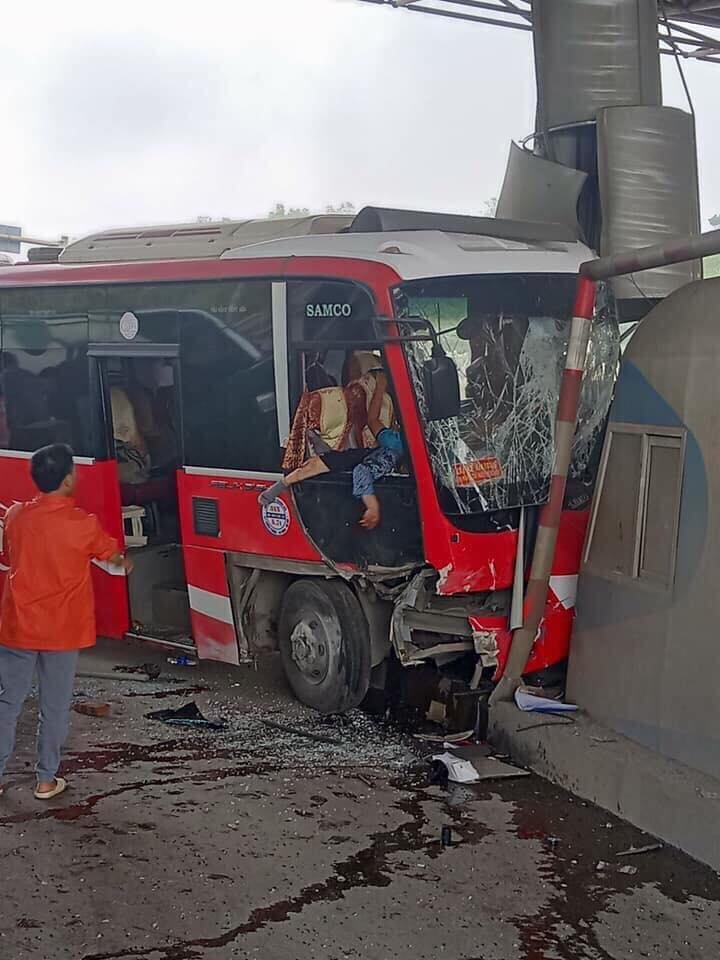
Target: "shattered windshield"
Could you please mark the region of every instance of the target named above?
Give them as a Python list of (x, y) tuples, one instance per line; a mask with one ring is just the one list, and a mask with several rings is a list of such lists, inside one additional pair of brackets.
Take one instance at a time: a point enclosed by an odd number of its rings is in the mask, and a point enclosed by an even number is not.
[[(432, 465), (444, 509), (450, 514), (469, 514), (539, 504), (547, 500), (554, 450), (554, 425), (561, 376), (566, 352), (576, 279), (566, 275), (508, 275), (459, 277), (408, 282), (395, 290), (396, 316), (421, 317), (432, 323), (446, 352), (454, 358), (460, 376), (462, 409), (460, 417), (442, 421), (427, 421), (423, 387), (423, 362), (430, 357), (431, 343), (422, 341), (404, 344), (424, 426)], [(592, 487), (618, 364), (619, 340), (617, 323), (603, 292), (590, 342), (570, 472), (569, 491)], [(401, 326), (402, 334), (419, 333), (410, 323)]]

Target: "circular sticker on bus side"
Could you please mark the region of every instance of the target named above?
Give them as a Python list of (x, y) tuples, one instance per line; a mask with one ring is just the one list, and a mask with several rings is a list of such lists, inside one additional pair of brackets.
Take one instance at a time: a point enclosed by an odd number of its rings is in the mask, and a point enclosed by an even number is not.
[(119, 323), (119, 329), (123, 338), (127, 340), (132, 340), (137, 336), (139, 329), (139, 321), (135, 314), (131, 312), (125, 312), (121, 317)]
[(288, 506), (281, 499), (275, 499), (273, 502), (262, 507), (262, 517), (263, 523), (268, 532), (274, 536), (282, 536), (286, 534), (290, 526), (291, 518)]

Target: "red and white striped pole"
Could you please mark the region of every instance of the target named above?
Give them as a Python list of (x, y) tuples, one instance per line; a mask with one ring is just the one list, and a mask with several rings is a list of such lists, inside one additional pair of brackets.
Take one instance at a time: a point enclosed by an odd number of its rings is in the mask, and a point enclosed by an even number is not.
[(596, 282), (580, 275), (577, 286), (566, 360), (560, 387), (555, 428), (555, 453), (548, 502), (542, 507), (525, 599), (523, 626), (514, 632), (504, 673), (491, 698), (491, 702), (511, 699), (520, 682), (540, 625), (547, 601), (549, 583), (562, 511), (578, 411), (579, 401), (596, 296)]

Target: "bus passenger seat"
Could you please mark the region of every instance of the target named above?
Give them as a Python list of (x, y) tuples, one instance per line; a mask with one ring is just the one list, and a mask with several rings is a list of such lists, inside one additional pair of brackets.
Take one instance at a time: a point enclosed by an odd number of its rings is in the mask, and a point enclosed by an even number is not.
[(125, 390), (114, 385), (111, 389), (111, 405), (113, 425), (113, 435), (120, 479), (122, 484), (139, 485), (149, 479), (150, 461), (146, 443), (137, 426), (134, 408)]
[(174, 494), (172, 477), (166, 476), (154, 478), (150, 476), (151, 463), (146, 442), (138, 428), (134, 408), (124, 388), (113, 386), (111, 390), (111, 405), (113, 421), (113, 433), (120, 485), (121, 503), (123, 507), (136, 506), (144, 506), (148, 508), (145, 515), (150, 522), (155, 533), (159, 533), (159, 503), (172, 498)]

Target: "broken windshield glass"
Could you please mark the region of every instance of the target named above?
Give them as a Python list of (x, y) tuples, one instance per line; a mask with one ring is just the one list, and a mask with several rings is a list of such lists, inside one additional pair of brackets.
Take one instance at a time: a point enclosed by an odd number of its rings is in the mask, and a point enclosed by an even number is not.
[[(462, 406), (460, 417), (441, 421), (428, 421), (423, 388), (422, 367), (430, 353), (431, 343), (413, 342), (404, 344), (443, 509), (450, 514), (469, 514), (539, 504), (547, 500), (554, 452), (555, 414), (566, 351), (575, 285), (574, 276), (540, 275), (504, 275), (419, 281), (405, 284), (396, 291), (396, 316), (424, 317), (438, 332), (446, 352), (455, 360), (460, 375)], [(619, 353), (618, 327), (607, 302), (603, 302), (593, 327), (581, 397), (570, 475), (581, 486), (592, 485), (617, 369)], [(407, 323), (402, 333), (418, 333)]]

